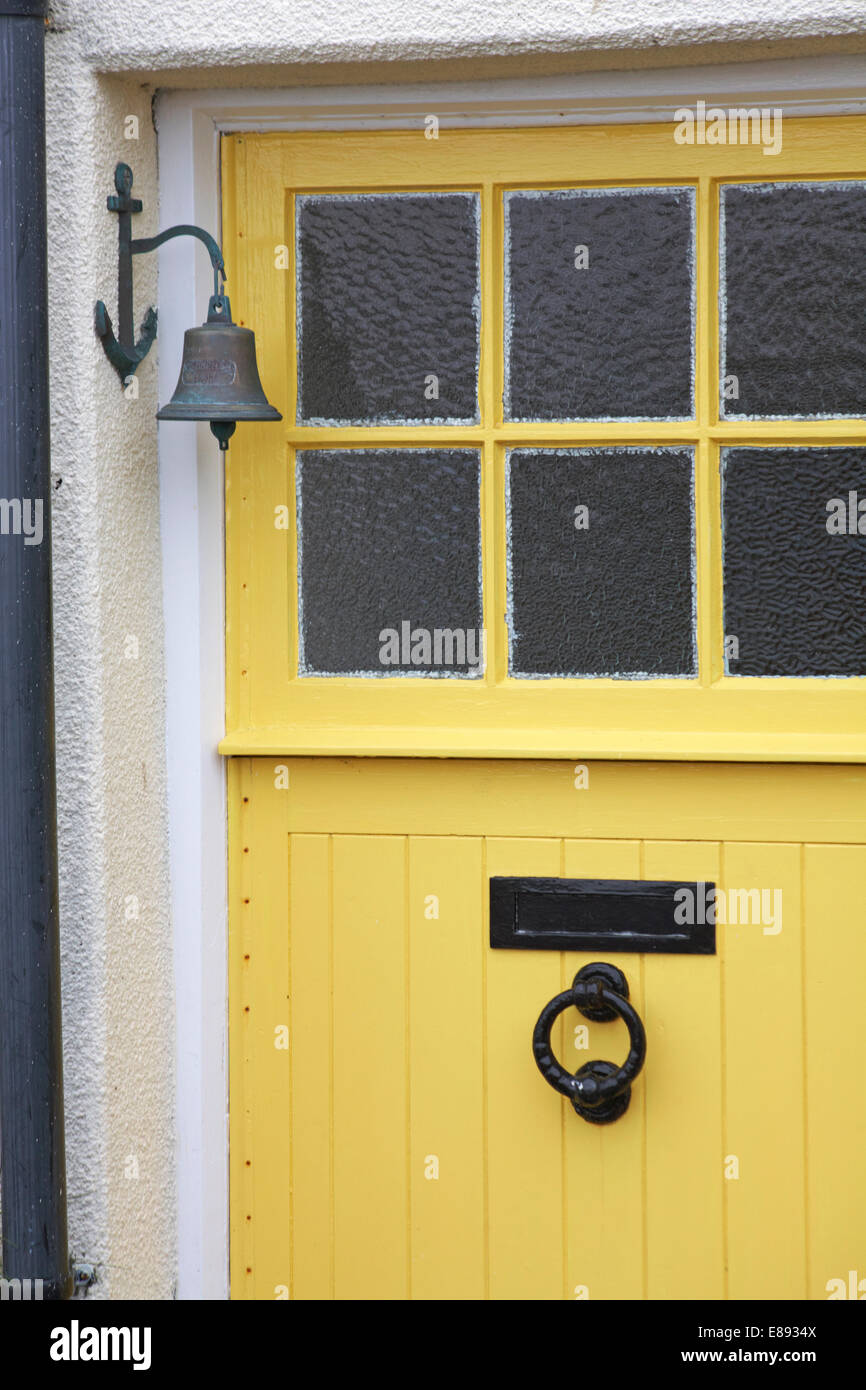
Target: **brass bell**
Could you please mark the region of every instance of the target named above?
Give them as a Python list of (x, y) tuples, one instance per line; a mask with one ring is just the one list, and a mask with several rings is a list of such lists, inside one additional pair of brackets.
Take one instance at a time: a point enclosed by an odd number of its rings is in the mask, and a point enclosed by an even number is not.
[(206, 324), (186, 330), (180, 375), (171, 401), (157, 413), (157, 420), (208, 421), (221, 450), (226, 450), (237, 421), (278, 421), (283, 417), (266, 399), (260, 380), (256, 361), (254, 332), (232, 323), (229, 299), (224, 294), (211, 296)]

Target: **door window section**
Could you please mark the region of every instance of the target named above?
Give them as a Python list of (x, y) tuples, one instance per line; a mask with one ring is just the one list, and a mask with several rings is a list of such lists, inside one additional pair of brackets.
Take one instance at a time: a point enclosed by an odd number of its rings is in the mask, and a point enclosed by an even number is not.
[(866, 262), (860, 253), (866, 216), (866, 176), (858, 177), (865, 120), (788, 120), (783, 156), (773, 162), (752, 146), (681, 146), (667, 126), (455, 131), (436, 141), (414, 131), (225, 138), (224, 181), (227, 245), (238, 267), (234, 305), (255, 328), (269, 393), (283, 406), (285, 429), (241, 431), (227, 461), (228, 732), (223, 750), (360, 748), (463, 756), (772, 757), (844, 762), (864, 756), (866, 537)]
[[(661, 187), (505, 192), (504, 416), (513, 421), (680, 420), (694, 415), (695, 289), (695, 189)], [(515, 450), (506, 461), (509, 673), (515, 677), (696, 677), (694, 450), (693, 449)], [(301, 195), (296, 200), (298, 364), (298, 425), (462, 424), (478, 421), (480, 205), (476, 194), (403, 194)], [(298, 675), (476, 677), (484, 673), (479, 454), (448, 450), (309, 451), (298, 451), (296, 470), (298, 541)]]

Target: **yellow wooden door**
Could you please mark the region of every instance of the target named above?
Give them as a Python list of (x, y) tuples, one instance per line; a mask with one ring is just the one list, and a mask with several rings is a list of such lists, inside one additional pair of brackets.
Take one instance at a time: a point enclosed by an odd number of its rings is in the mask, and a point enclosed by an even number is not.
[[(755, 256), (735, 259), (738, 235), (780, 265), (834, 208), (841, 237), (860, 208), (864, 120), (788, 120), (782, 150), (768, 160), (760, 144), (685, 144), (670, 126), (455, 132), (232, 136), (223, 141), (224, 244), (235, 316), (256, 329), (262, 382), (287, 424), (246, 426), (234, 437), (227, 463), (227, 736), (230, 800), (230, 1070), (232, 1289), (234, 1298), (828, 1299), (866, 1265), (866, 1222), (857, 1191), (866, 1156), (866, 1100), (859, 1082), (859, 1009), (866, 954), (860, 891), (866, 874), (866, 727), (862, 622), (849, 598), (866, 573), (853, 476), (866, 499), (862, 407), (853, 409), (846, 362), (785, 409), (786, 372), (752, 362), (736, 321), (763, 292)], [(586, 375), (593, 409), (566, 408), (554, 361), (533, 377), (538, 408), (519, 402), (518, 350), (537, 350), (538, 325), (516, 340), (547, 288), (518, 299), (516, 196), (531, 232), (545, 208), (575, 275), (603, 261), (604, 237), (624, 255), (619, 194), (673, 189), (686, 239), (692, 326), (680, 399), (671, 410), (604, 408), (612, 367)], [(647, 670), (649, 640), (638, 632), (631, 668), (572, 667), (528, 653), (551, 608), (526, 589), (534, 550), (517, 551), (526, 498), (560, 498), (553, 470), (610, 450), (589, 511), (592, 528), (626, 458), (662, 457), (665, 472), (643, 475), (650, 500), (682, 464), (664, 531), (643, 533), (679, 574), (683, 641)], [(438, 470), (443, 499), (412, 493), (420, 567), (432, 530), (435, 580), (446, 586), (476, 542), (485, 654), (475, 667), (367, 671), (351, 659), (357, 596), (389, 554), (361, 554), (381, 510), (402, 518), (398, 459)], [(479, 291), (466, 310), (480, 341), (474, 414), (452, 389), (445, 353), (418, 374), (418, 407), (408, 408), (391, 382), (350, 381), (354, 343), (341, 326), (345, 311), (357, 336), (381, 311), (381, 344), (413, 321), (417, 301), (365, 300), (354, 288), (378, 232), (364, 199), (407, 197), (400, 216), (414, 220), (422, 198), (454, 193), (436, 237), (383, 237), (391, 265), (446, 249), (439, 280), (460, 285), (459, 250), (475, 238)], [(494, 949), (490, 942), (490, 879), (519, 877), (711, 883), (724, 895), (714, 954)], [(539, 1011), (592, 959), (619, 965), (646, 1031), (647, 1055), (625, 1115), (609, 1125), (588, 1124), (542, 1079), (531, 1050)], [(637, 534), (589, 573), (580, 602), (602, 604), (602, 634), (641, 608)], [(591, 1058), (625, 1059), (626, 1028), (565, 1012), (553, 1032), (554, 1049), (570, 1072)], [(670, 238), (639, 223), (656, 258), (618, 275), (608, 313), (634, 312), (647, 356), (664, 328), (641, 327), (641, 275), (660, 275)], [(830, 634), (817, 624), (807, 568), (773, 569), (780, 535), (835, 576), (820, 597)], [(784, 523), (760, 567), (741, 572), (759, 496)], [(381, 490), (360, 521), (345, 464), (374, 454)], [(577, 190), (600, 199), (580, 240), (557, 202)], [(477, 464), (478, 532), (459, 531), (467, 493), (445, 494)], [(816, 525), (841, 548), (813, 553), (814, 522), (797, 531), (805, 498), (823, 502)], [(836, 479), (850, 529), (825, 525), (823, 485)], [(569, 544), (578, 545), (580, 497), (567, 490)], [(835, 243), (819, 262), (815, 284), (846, 260)], [(323, 227), (350, 200), (361, 221)], [(680, 550), (664, 550), (679, 515), (687, 518)], [(647, 590), (668, 592), (652, 556)], [(792, 653), (786, 612), (806, 633)], [(798, 297), (784, 277), (775, 310)], [(411, 591), (413, 557), (396, 556)], [(671, 204), (646, 202), (650, 223)], [(651, 632), (661, 600), (645, 601)]]

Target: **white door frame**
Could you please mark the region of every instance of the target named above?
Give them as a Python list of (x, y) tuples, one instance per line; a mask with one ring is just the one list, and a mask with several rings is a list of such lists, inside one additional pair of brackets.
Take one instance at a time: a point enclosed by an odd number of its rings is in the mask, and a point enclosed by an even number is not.
[[(224, 730), (224, 591), (223, 476), (221, 455), (207, 427), (172, 423), (159, 426), (159, 450), (165, 628), (168, 791), (172, 908), (175, 958), (178, 1236), (178, 1298), (220, 1299), (228, 1296), (228, 1173), (226, 799), (224, 762), (215, 751)], [(866, 113), (866, 54), (754, 63), (487, 82), (380, 86), (162, 92), (157, 101), (161, 227), (193, 222), (220, 236), (219, 136), (226, 131), (423, 128), (425, 115), (437, 115), (442, 139), (450, 126), (488, 127), (672, 120), (676, 109), (703, 99), (711, 106), (777, 106), (788, 116)], [(176, 239), (159, 252), (159, 397), (167, 402), (175, 386), (183, 331), (203, 321), (212, 284), (210, 264), (196, 242)]]

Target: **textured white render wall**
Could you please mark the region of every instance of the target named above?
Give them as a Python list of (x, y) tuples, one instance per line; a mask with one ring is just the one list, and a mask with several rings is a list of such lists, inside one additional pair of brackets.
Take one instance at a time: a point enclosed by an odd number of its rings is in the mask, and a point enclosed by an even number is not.
[[(720, 48), (736, 46), (753, 57), (788, 56), (803, 51), (803, 41), (827, 40), (866, 33), (865, 0), (642, 0), (126, 0), (122, 7), (110, 0), (54, 0), (59, 24), (74, 16), (83, 54), (97, 71), (187, 72), (186, 85), (198, 85), (195, 74), (222, 68), (220, 85), (253, 80), (272, 80), (274, 66), (291, 67), (291, 81), (327, 81), (323, 66), (352, 67), (355, 82), (377, 65), (447, 65), (454, 74), (470, 60), (474, 73), (559, 71), (599, 65), (615, 67), (672, 61), (694, 62)], [(305, 68), (316, 68), (315, 79)]]
[[(174, 994), (168, 876), (162, 591), (156, 434), (156, 346), (138, 373), (140, 399), (127, 402), (92, 330), (93, 302), (102, 297), (116, 320), (116, 219), (104, 210), (116, 161), (132, 163), (146, 212), (134, 223), (138, 237), (157, 231), (157, 147), (150, 102), (157, 87), (300, 85), (328, 82), (558, 72), (590, 66), (616, 68), (866, 48), (866, 2), (853, 0), (562, 0), (263, 0), (55, 0), (46, 40), (47, 69), (55, 616), (65, 1064), (70, 1227), (73, 1255), (98, 1266), (97, 1296), (171, 1298), (177, 1265), (174, 1094)], [(136, 324), (156, 295), (156, 256), (136, 259)], [(140, 139), (124, 140), (124, 117), (138, 115)], [(127, 920), (128, 899), (139, 898), (139, 918)], [(129, 637), (138, 639), (138, 659), (126, 657)]]
[[(104, 297), (116, 326), (117, 220), (104, 208), (116, 161), (123, 159), (135, 166), (135, 190), (146, 202), (137, 235), (157, 230), (157, 180), (150, 94), (136, 81), (96, 80), (78, 54), (74, 34), (50, 34), (47, 46), (47, 115), (55, 641), (65, 1074), (70, 1240), (73, 1257), (96, 1264), (99, 1281), (93, 1296), (170, 1298), (174, 1273), (173, 999), (166, 835), (162, 622), (154, 359), (139, 369), (140, 400), (127, 402), (93, 332), (93, 301)], [(155, 256), (136, 261), (136, 323), (156, 294)], [(123, 118), (136, 113), (143, 133), (137, 144), (123, 139)], [(125, 917), (132, 898), (139, 899), (138, 919)]]

